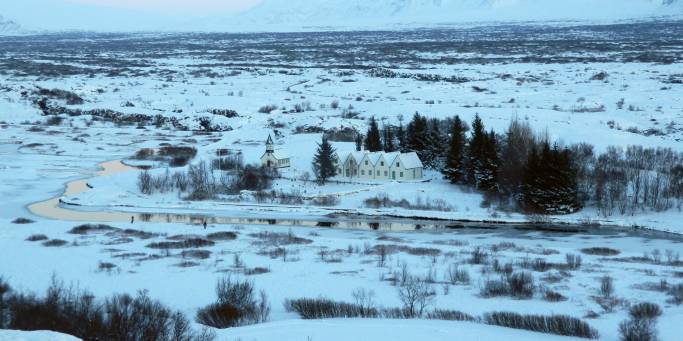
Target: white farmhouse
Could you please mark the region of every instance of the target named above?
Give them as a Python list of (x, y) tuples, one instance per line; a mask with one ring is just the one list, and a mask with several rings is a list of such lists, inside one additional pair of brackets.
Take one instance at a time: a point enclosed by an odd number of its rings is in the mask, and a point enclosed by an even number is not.
[(270, 168), (286, 168), (290, 167), (290, 157), (282, 150), (275, 150), (273, 141), (271, 136), (269, 134), (266, 144), (266, 149), (265, 153), (261, 157), (261, 162), (262, 166)]
[(406, 153), (392, 152), (391, 153), (381, 152), (354, 151), (345, 153), (341, 152), (337, 153), (338, 167), (337, 172), (339, 177), (351, 179), (355, 178), (365, 180), (389, 180), (408, 181), (421, 180), (423, 177), (423, 165), (419, 158), (415, 152)]

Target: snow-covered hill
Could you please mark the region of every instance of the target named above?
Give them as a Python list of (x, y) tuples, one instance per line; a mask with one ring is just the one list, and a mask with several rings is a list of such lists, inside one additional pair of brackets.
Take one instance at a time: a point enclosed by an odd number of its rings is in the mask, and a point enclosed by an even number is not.
[(0, 14), (0, 35), (3, 35), (16, 34), (21, 32), (21, 28), (18, 24), (13, 21), (6, 19), (2, 16)]
[(360, 28), (393, 25), (427, 25), (472, 22), (505, 21), (585, 20), (598, 21), (648, 17), (655, 16), (676, 16), (683, 15), (683, 0), (677, 0), (475, 0), (376, 0), (372, 1), (360, 0), (266, 0), (249, 10), (236, 16), (230, 26), (237, 24), (248, 30), (257, 29), (288, 28), (312, 26), (353, 27)]

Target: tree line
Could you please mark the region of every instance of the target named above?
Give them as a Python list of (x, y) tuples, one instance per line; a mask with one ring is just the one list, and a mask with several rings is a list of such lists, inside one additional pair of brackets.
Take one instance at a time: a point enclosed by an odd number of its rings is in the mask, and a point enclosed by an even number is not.
[(399, 125), (385, 125), (380, 128), (375, 117), (370, 118), (367, 134), (356, 139), (357, 151), (363, 146), (370, 152), (386, 151), (416, 152), (426, 167), (440, 171), (451, 183), (471, 187), (484, 193), (488, 202), (496, 201), (499, 206), (512, 207), (527, 213), (550, 214), (566, 214), (576, 212), (588, 205), (594, 205), (602, 215), (633, 214), (647, 210), (663, 211), (676, 206), (680, 209), (683, 196), (683, 154), (668, 148), (645, 148), (641, 146), (611, 147), (597, 155), (593, 146), (585, 143), (564, 146), (550, 140), (547, 134), (536, 133), (527, 122), (513, 118), (504, 134), (497, 134), (492, 130), (487, 131), (481, 118), (477, 114), (470, 125), (458, 116), (445, 119), (429, 119), (416, 112), (405, 128), (401, 119)]

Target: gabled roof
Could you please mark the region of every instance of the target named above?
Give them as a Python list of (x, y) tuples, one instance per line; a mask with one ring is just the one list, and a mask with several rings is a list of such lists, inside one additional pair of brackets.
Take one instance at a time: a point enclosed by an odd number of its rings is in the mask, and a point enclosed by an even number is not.
[(404, 168), (407, 169), (423, 168), (423, 165), (416, 152), (410, 152), (408, 153), (404, 153), (399, 156), (404, 165)]
[(273, 144), (273, 141), (271, 135), (269, 134), (267, 139), (266, 144)]
[(281, 160), (290, 158), (287, 152), (283, 150), (279, 149), (278, 149), (273, 152), (273, 155), (276, 159)]
[(389, 167), (392, 163), (393, 165), (394, 160), (402, 153), (398, 152), (395, 152), (385, 153), (383, 152), (381, 153), (388, 165)]
[(423, 168), (423, 165), (418, 156), (415, 152), (406, 153), (394, 152), (387, 153), (385, 152), (376, 152), (354, 151), (349, 152), (339, 152), (337, 153), (340, 159), (339, 162), (343, 164), (347, 162), (349, 158), (353, 158), (359, 165), (366, 158), (373, 167), (377, 166), (380, 160), (382, 159), (387, 163), (386, 166), (389, 166), (395, 162), (399, 157), (405, 169)]

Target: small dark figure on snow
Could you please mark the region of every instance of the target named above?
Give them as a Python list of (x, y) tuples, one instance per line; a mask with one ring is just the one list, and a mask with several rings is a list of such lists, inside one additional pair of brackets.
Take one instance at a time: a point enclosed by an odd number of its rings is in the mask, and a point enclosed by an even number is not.
[(207, 221), (204, 221), (203, 224), (204, 229), (206, 230), (207, 228)]
[(133, 216), (131, 216), (131, 224), (133, 224), (135, 219), (135, 217)]

